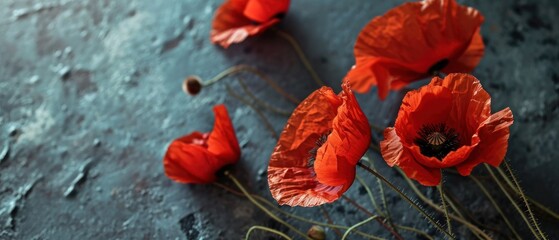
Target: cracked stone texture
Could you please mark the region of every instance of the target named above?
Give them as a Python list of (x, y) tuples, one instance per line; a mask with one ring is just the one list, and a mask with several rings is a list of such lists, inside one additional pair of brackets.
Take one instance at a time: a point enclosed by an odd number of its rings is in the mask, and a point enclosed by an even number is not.
[[(220, 1), (175, 0), (157, 1), (134, 0), (126, 1), (70, 0), (66, 1), (2, 0), (0, 4), (0, 95), (0, 239), (240, 239), (251, 225), (264, 225), (294, 234), (268, 217), (246, 200), (210, 185), (183, 185), (172, 182), (164, 176), (161, 159), (171, 139), (195, 130), (210, 131), (213, 120), (211, 106), (226, 102), (242, 148), (242, 161), (232, 169), (250, 191), (270, 199), (265, 171), (275, 140), (254, 111), (226, 93), (226, 83), (239, 92), (241, 87), (231, 78), (206, 89), (197, 97), (186, 96), (181, 90), (182, 78), (195, 74), (207, 79), (236, 64), (250, 64), (270, 75), (282, 87), (302, 99), (316, 88), (289, 44), (271, 31), (225, 50), (210, 44), (208, 38), (211, 18)], [(491, 93), (494, 111), (510, 106), (515, 116), (508, 157), (528, 195), (559, 212), (558, 160), (559, 98), (558, 2), (550, 0), (532, 1), (494, 1), (472, 0), (460, 2), (479, 9), (486, 18), (482, 31), (487, 48), (486, 55), (474, 73)], [(339, 82), (353, 63), (352, 47), (358, 32), (373, 17), (379, 15), (404, 1), (315, 0), (293, 2), (289, 13), (279, 27), (295, 36), (322, 78), (339, 90)], [(489, 226), (506, 232), (506, 226), (487, 200), (471, 181), (450, 174), (445, 185), (483, 226)], [(403, 93), (393, 92), (385, 102), (378, 101), (375, 91), (359, 96), (362, 107), (372, 122), (382, 126), (389, 126), (395, 118)], [(386, 189), (388, 203), (395, 222), (436, 234), (435, 230), (393, 192)], [(323, 206), (337, 224), (351, 225), (367, 217), (344, 200)], [(256, 95), (283, 109), (291, 110), (295, 107), (254, 76), (242, 74)], [(528, 229), (495, 185), (488, 185), (523, 237), (530, 238)], [(375, 162), (380, 172), (410, 193), (402, 178), (375, 155)], [(365, 189), (356, 182), (347, 194), (371, 210)], [(326, 222), (320, 208), (286, 208), (300, 215)], [(559, 238), (558, 221), (539, 215), (550, 238)], [(282, 129), (287, 117), (265, 111), (277, 133)], [(378, 223), (368, 223), (363, 230), (381, 237), (391, 237)], [(474, 238), (465, 228), (455, 225), (455, 231), (462, 238)], [(359, 174), (377, 191), (374, 178), (359, 170)], [(310, 224), (288, 220), (305, 232)], [(427, 195), (438, 201), (436, 191), (423, 189)], [(256, 232), (253, 240), (272, 236)], [(332, 230), (326, 230), (330, 240), (338, 238)], [(402, 231), (406, 240), (419, 237)], [(510, 237), (491, 232), (495, 238), (506, 239)], [(226, 179), (220, 179), (224, 184), (231, 185)]]

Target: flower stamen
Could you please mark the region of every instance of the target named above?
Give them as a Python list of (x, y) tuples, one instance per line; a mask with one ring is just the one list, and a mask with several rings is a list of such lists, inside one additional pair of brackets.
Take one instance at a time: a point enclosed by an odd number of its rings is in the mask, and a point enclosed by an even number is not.
[(422, 154), (429, 157), (434, 157), (441, 160), (450, 152), (456, 150), (459, 146), (459, 142), (458, 135), (454, 129), (448, 127), (443, 123), (438, 124), (427, 124), (422, 126), (418, 133), (419, 137), (415, 139), (415, 143), (419, 146)]
[(322, 135), (316, 140), (315, 144), (315, 148), (314, 146), (309, 152), (309, 156), (310, 155), (308, 163), (308, 167), (314, 167), (314, 163), (316, 159), (316, 157), (318, 150), (327, 140), (328, 136), (331, 133), (327, 133)]

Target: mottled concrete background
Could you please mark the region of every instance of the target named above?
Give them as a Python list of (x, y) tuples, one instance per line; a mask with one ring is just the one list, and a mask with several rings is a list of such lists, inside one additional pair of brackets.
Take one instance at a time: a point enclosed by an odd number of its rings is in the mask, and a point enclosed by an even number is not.
[[(240, 239), (251, 225), (265, 225), (287, 231), (245, 200), (212, 186), (175, 184), (164, 176), (161, 161), (167, 145), (174, 138), (194, 130), (209, 131), (213, 123), (212, 105), (226, 103), (235, 126), (243, 153), (242, 161), (233, 169), (251, 191), (271, 199), (267, 186), (265, 169), (275, 141), (254, 111), (226, 93), (225, 82), (239, 90), (239, 85), (232, 79), (208, 88), (197, 97), (186, 96), (181, 90), (181, 80), (192, 73), (208, 79), (231, 65), (244, 63), (254, 65), (268, 74), (284, 88), (302, 99), (316, 88), (288, 43), (271, 32), (224, 50), (210, 44), (208, 37), (212, 13), (222, 1), (184, 0), (149, 1), (145, 0), (114, 1), (82, 0), (0, 0), (0, 153), (8, 152), (0, 161), (0, 239)], [(472, 0), (461, 2), (479, 9), (486, 18), (482, 31), (487, 48), (486, 55), (475, 73), (492, 96), (494, 111), (510, 106), (515, 116), (508, 155), (528, 195), (559, 212), (559, 153), (558, 149), (559, 101), (558, 2), (552, 0), (530, 1), (494, 1)], [(403, 2), (399, 0), (293, 0), (290, 12), (279, 27), (296, 37), (321, 76), (337, 89), (340, 81), (353, 62), (353, 43), (360, 29), (372, 18)], [(449, 176), (447, 186), (481, 223), (506, 231), (505, 225), (477, 188), (467, 179)], [(372, 93), (358, 97), (370, 120), (379, 125), (388, 126), (395, 117), (402, 94), (394, 93), (383, 103)], [(435, 230), (393, 192), (387, 190), (389, 205), (396, 222), (435, 234)], [(325, 207), (337, 224), (351, 225), (367, 217), (346, 202), (341, 200)], [(245, 74), (251, 88), (259, 96), (286, 110), (295, 108), (255, 77)], [(520, 232), (529, 239), (529, 231), (495, 186), (491, 186)], [(382, 173), (410, 192), (400, 177), (375, 155), (376, 164)], [(326, 221), (319, 209), (284, 208), (315, 220)], [(542, 217), (544, 229), (551, 238), (559, 238), (559, 222)], [(365, 191), (356, 183), (348, 192), (349, 196), (370, 207)], [(369, 223), (362, 230), (383, 237), (391, 237), (378, 223)], [(265, 112), (278, 133), (288, 118)], [(373, 177), (358, 171), (373, 187), (376, 182)], [(464, 238), (472, 238), (463, 227), (456, 232)], [(311, 226), (289, 220), (305, 231)], [(339, 238), (328, 229), (329, 240)], [(253, 239), (260, 239), (269, 235), (258, 233)], [(437, 199), (432, 190), (426, 190), (427, 194)], [(408, 240), (418, 236), (405, 234)]]

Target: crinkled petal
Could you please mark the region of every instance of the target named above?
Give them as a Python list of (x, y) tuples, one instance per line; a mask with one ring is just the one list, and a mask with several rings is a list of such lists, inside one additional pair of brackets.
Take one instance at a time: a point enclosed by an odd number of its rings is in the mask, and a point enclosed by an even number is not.
[(491, 100), (490, 96), (483, 88), (479, 80), (473, 76), (468, 74), (449, 74), (443, 79), (437, 77), (433, 78), (429, 86), (441, 86), (449, 89), (452, 93), (452, 109), (449, 111), (448, 124), (452, 126), (460, 133), (461, 141), (465, 144), (469, 144), (471, 136), (475, 134), (480, 124), (491, 115)]
[(219, 7), (216, 12), (212, 24), (212, 29), (210, 33), (210, 39), (213, 43), (220, 44), (222, 47), (227, 48), (232, 44), (244, 41), (247, 37), (259, 34), (271, 26), (279, 22), (279, 19), (275, 18), (260, 23), (256, 23), (243, 14), (243, 9), (239, 9), (239, 4), (237, 0), (229, 0)]
[(512, 112), (509, 108), (506, 108), (492, 115), (481, 124), (478, 130), (478, 134), (480, 139), (480, 143), (475, 150), (470, 156), (468, 160), (456, 167), (458, 171), (461, 175), (466, 176), (470, 174), (474, 167), (482, 163), (487, 163), (496, 167), (502, 162), (505, 157), (507, 151), (510, 132), (510, 126), (514, 122)]
[(271, 156), (268, 171), (268, 182), (272, 196), (281, 204), (310, 207), (334, 201), (340, 197), (344, 186), (329, 186), (317, 181), (313, 166), (310, 160), (314, 157), (311, 152), (318, 147), (316, 143), (319, 138), (330, 133), (332, 129), (332, 123), (336, 115), (337, 109), (342, 103), (342, 99), (335, 94), (330, 88), (324, 87), (314, 92), (297, 107), (289, 119)]
[[(355, 78), (352, 83), (356, 86), (368, 85), (363, 83), (356, 84), (355, 81), (367, 81), (369, 85), (379, 85), (384, 84), (394, 89), (400, 88), (405, 84), (426, 77), (433, 66), (437, 63), (445, 59), (451, 62), (460, 60), (459, 64), (451, 65), (450, 69), (462, 72), (469, 72), (474, 62), (479, 61), (476, 57), (479, 53), (479, 43), (477, 38), (483, 18), (476, 9), (459, 5), (453, 0), (429, 0), (420, 2), (406, 3), (391, 10), (382, 16), (377, 17), (370, 21), (359, 34), (354, 50), (356, 59), (367, 59), (371, 62), (356, 62), (356, 69), (364, 69), (361, 64), (369, 65), (373, 62), (390, 74), (386, 77), (384, 72), (378, 72), (372, 68), (368, 78)], [(460, 66), (468, 66), (462, 70)], [(385, 92), (379, 91), (379, 96)], [(466, 53), (467, 57), (461, 58)]]
[(214, 125), (213, 129), (209, 135), (207, 143), (208, 147), (208, 151), (219, 159), (219, 168), (227, 165), (236, 163), (239, 159), (241, 153), (240, 148), (234, 129), (233, 125), (230, 119), (225, 106), (223, 105), (218, 105), (213, 108), (215, 118)]
[(403, 146), (400, 138), (396, 132), (395, 128), (387, 128), (384, 132), (384, 140), (380, 144), (382, 156), (389, 166), (393, 167), (395, 165), (401, 168), (408, 177), (417, 181), (421, 184), (427, 186), (435, 186), (440, 183), (441, 177), (440, 169), (436, 168), (430, 168), (416, 162), (412, 154), (407, 151)]
[(319, 148), (314, 166), (318, 181), (331, 186), (344, 185), (343, 191), (347, 190), (353, 182), (355, 177), (355, 166), (367, 150), (371, 137), (369, 124), (367, 119), (350, 89), (348, 84), (343, 84), (343, 90), (340, 95), (344, 101), (342, 105), (338, 108), (338, 113), (333, 122), (333, 128), (332, 132), (328, 137), (325, 144)]
[(219, 105), (214, 107), (215, 118), (214, 127), (211, 133), (205, 133), (195, 132), (176, 139), (169, 146), (163, 160), (166, 175), (173, 180), (182, 183), (209, 183), (215, 181), (215, 173), (225, 165), (236, 163), (240, 157), (240, 149), (235, 134), (233, 126), (230, 120), (224, 105)]
[(265, 22), (271, 19), (276, 17), (280, 14), (286, 13), (289, 7), (290, 0), (249, 0), (244, 11), (244, 15), (250, 19), (254, 21), (261, 22)]
[(411, 91), (406, 94), (403, 100), (395, 123), (395, 127), (398, 132), (398, 135), (403, 137), (402, 140), (404, 144), (409, 146), (413, 145), (419, 131), (425, 124), (435, 124), (446, 123), (449, 111), (451, 110), (453, 100), (452, 97), (452, 92), (448, 89), (441, 86), (437, 86), (427, 85), (417, 90)]

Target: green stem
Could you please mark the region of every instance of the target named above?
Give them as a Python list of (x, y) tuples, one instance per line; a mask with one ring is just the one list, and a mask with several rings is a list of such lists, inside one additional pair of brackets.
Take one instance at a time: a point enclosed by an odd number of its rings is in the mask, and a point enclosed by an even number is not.
[(364, 180), (358, 175), (356, 175), (356, 178), (365, 189), (376, 211), (381, 215), (385, 215), (380, 209), (373, 195), (371, 190)]
[[(546, 207), (542, 204), (526, 195), (525, 196), (529, 203), (531, 203), (545, 213), (558, 220), (559, 220), (559, 214), (550, 209)], [(505, 181), (508, 185), (509, 187), (515, 194), (520, 195), (520, 193), (518, 190), (508, 177), (504, 177)], [(495, 169), (499, 172), (500, 176), (506, 176), (506, 175), (502, 169), (498, 168)]]
[[(333, 221), (328, 212), (324, 207), (325, 206), (320, 206), (319, 205), (320, 209), (327, 220), (329, 224), (333, 224)], [(341, 232), (336, 228), (332, 228), (337, 236), (341, 238), (342, 236)]]
[(299, 104), (300, 100), (288, 93), (276, 84), (276, 82), (274, 81), (265, 74), (259, 70), (253, 67), (246, 65), (240, 64), (242, 65), (237, 65), (229, 68), (220, 73), (211, 79), (202, 83), (205, 87), (213, 84), (228, 76), (238, 73), (243, 72), (249, 72), (254, 74), (264, 81), (277, 92), (284, 97), (295, 104)]
[[(402, 170), (398, 168), (396, 168), (398, 171), (404, 178), (410, 187), (419, 198), (424, 202), (437, 211), (442, 213), (444, 210), (440, 208), (437, 204), (434, 203), (423, 194), (422, 194), (412, 181), (412, 180), (408, 178)], [(484, 232), (476, 226), (472, 224), (466, 220), (453, 214), (449, 214), (449, 217), (458, 222), (464, 225), (469, 229), (477, 236), (481, 236), (485, 239), (493, 239), (490, 237)]]
[(292, 240), (292, 238), (291, 238), (285, 234), (277, 230), (269, 228), (262, 226), (254, 225), (256, 226), (252, 226), (247, 232), (245, 238), (245, 240), (249, 240), (250, 234), (255, 230), (260, 230), (273, 233), (278, 235), (288, 240)]
[(380, 174), (362, 163), (363, 162), (358, 162), (357, 165), (361, 167), (375, 176), (380, 179), (392, 189), (395, 191), (406, 201), (415, 209), (419, 212), (439, 230), (443, 233), (448, 237), (452, 239), (456, 239), (455, 238), (452, 234), (448, 232), (430, 215), (420, 206), (412, 200), (410, 198), (394, 185)]
[(413, 232), (417, 234), (421, 235), (427, 239), (432, 240), (434, 240), (434, 238), (430, 236), (430, 235), (425, 232), (412, 227), (402, 226), (404, 225), (399, 225), (395, 224), (395, 227), (399, 228), (399, 229), (411, 232)]
[(245, 82), (244, 83), (244, 79), (239, 76), (237, 78), (240, 85), (243, 90), (249, 98), (253, 99), (256, 104), (275, 113), (285, 116), (290, 116), (291, 112), (290, 111), (286, 111), (275, 107), (269, 104), (265, 101), (260, 99), (253, 94), (249, 89)]
[[(370, 216), (377, 216), (375, 215), (369, 211), (352, 199), (344, 195), (342, 195), (342, 198), (347, 201), (352, 205), (366, 214)], [(384, 228), (390, 232), (395, 238), (399, 240), (403, 240), (403, 238), (396, 232), (394, 228), (392, 228), (385, 224), (385, 223), (382, 219), (378, 218), (377, 217), (377, 222)]]
[(499, 187), (509, 200), (520, 215), (536, 239), (541, 239), (539, 234), (538, 233), (533, 227), (531, 223), (527, 218), (516, 202), (508, 192), (505, 188), (502, 182), (497, 177), (489, 166), (485, 164), (484, 166), (485, 166), (487, 170), (490, 174)]
[(285, 226), (305, 239), (307, 239), (312, 240), (305, 234), (290, 224), (286, 222), (271, 212), (265, 207), (261, 205), (258, 201), (253, 198), (252, 196), (234, 176), (228, 172), (225, 172), (225, 174), (228, 178), (232, 180), (233, 182), (250, 201), (264, 212), (273, 219)]
[(494, 207), (501, 216), (505, 222), (508, 227), (517, 239), (522, 239), (510, 222), (495, 200), (491, 195), (489, 192), (481, 182), (475, 177), (471, 175), (470, 176), (470, 177), (478, 186), (487, 197), (490, 201)]
[[(378, 218), (379, 217), (378, 215), (374, 215), (374, 216), (367, 218), (367, 219), (356, 224), (347, 229), (342, 238), (342, 240), (345, 240), (353, 230), (369, 222)], [(381, 238), (375, 238), (378, 239), (383, 239)]]
[[(517, 192), (525, 205), (525, 206), (528, 211), (528, 213), (533, 225), (536, 229), (540, 235), (543, 240), (547, 239), (546, 235), (543, 232), (540, 228), (539, 224), (535, 216), (532, 211), (530, 206), (524, 193), (511, 168), (506, 160), (503, 162), (506, 169), (509, 173), (514, 184), (515, 184)], [(505, 174), (503, 174), (503, 178), (507, 178)]]
[[(251, 196), (255, 199), (273, 209), (273, 210), (293, 219), (294, 219), (311, 224), (317, 225), (334, 229), (347, 229), (350, 227), (339, 225), (329, 223), (325, 223), (316, 221), (299, 216), (283, 210), (279, 208), (275, 204), (260, 196), (252, 194)], [(225, 185), (215, 182), (214, 181), (214, 185), (223, 189), (226, 191), (236, 195), (246, 197), (243, 193), (237, 191)], [(376, 238), (376, 236), (364, 233), (360, 231), (356, 231), (354, 232), (368, 239), (372, 239)]]
[[(386, 213), (386, 217), (389, 223), (395, 230), (397, 233), (397, 230), (394, 226), (391, 215), (390, 210), (388, 207), (387, 201), (386, 200), (386, 196), (383, 185), (380, 179), (378, 178), (376, 178), (376, 180), (380, 194), (382, 203), (385, 211)], [(371, 153), (370, 152), (368, 153), (371, 158), (370, 162), (369, 160), (370, 166), (371, 168), (376, 171), (376, 167), (375, 166), (374, 161), (372, 161), (373, 158)]]
[(248, 106), (254, 110), (262, 120), (263, 121), (265, 126), (269, 131), (275, 139), (278, 139), (279, 137), (275, 130), (274, 130), (272, 125), (263, 113), (256, 108), (255, 106), (245, 99), (234, 92), (229, 85), (226, 85), (226, 89), (231, 96), (232, 96), (244, 104)]
[[(443, 208), (447, 226), (447, 231), (452, 234), (452, 229), (449, 215), (446, 202), (442, 188), (443, 181), (442, 179), (440, 183), (437, 187), (437, 188), (439, 192)], [(442, 175), (442, 170), (441, 173)]]
[(326, 86), (326, 85), (320, 78), (316, 72), (313, 68), (303, 51), (298, 43), (289, 33), (278, 30), (274, 31), (281, 37), (283, 38), (290, 43), (300, 59), (303, 64), (308, 71), (315, 82), (320, 86)]

